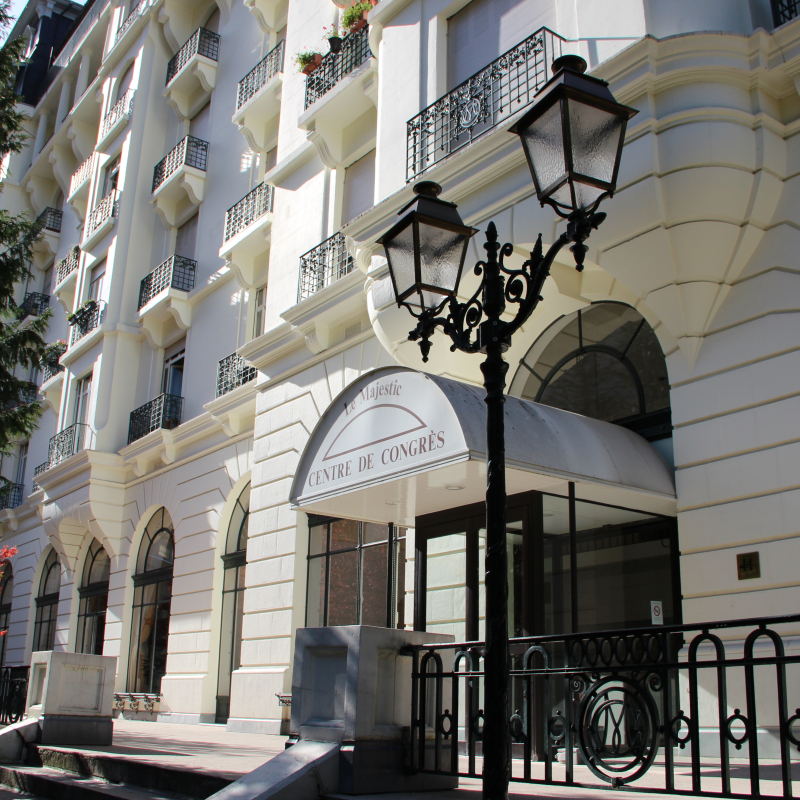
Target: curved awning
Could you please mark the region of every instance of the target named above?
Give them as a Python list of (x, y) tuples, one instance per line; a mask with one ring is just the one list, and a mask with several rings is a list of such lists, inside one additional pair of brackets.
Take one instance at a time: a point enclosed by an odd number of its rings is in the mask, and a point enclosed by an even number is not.
[[(297, 469), (291, 492), (292, 506), (305, 511), (413, 526), (415, 516), (483, 500), (486, 476), (485, 389), (401, 367), (373, 370), (352, 383), (332, 402), (311, 435)], [(532, 490), (566, 494), (568, 482), (575, 482), (577, 497), (662, 514), (675, 515), (675, 489), (672, 471), (648, 442), (625, 428), (510, 396), (505, 404), (507, 489), (509, 494)]]

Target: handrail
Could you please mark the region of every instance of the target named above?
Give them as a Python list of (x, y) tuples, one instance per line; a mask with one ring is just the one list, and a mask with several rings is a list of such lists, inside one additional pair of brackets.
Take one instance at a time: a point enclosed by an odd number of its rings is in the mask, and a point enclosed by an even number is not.
[(182, 411), (183, 397), (164, 393), (131, 412), (129, 426), (128, 445), (158, 429), (173, 429), (180, 424)]
[(205, 171), (207, 164), (207, 154), (209, 145), (206, 141), (187, 135), (155, 166), (152, 188), (154, 193), (168, 177), (177, 171), (180, 166), (185, 165)]
[(113, 127), (118, 120), (125, 114), (133, 112), (133, 105), (135, 90), (130, 88), (115, 104), (104, 118), (101, 129), (101, 138), (105, 136)]
[(67, 256), (59, 262), (56, 268), (56, 286), (63, 282), (67, 276), (77, 269), (81, 253), (79, 245), (75, 245)]
[(181, 71), (195, 54), (203, 56), (218, 62), (220, 36), (216, 33), (201, 27), (188, 39), (173, 58), (168, 63), (166, 82), (167, 86)]
[(298, 302), (304, 300), (348, 274), (353, 269), (354, 261), (346, 247), (344, 234), (338, 232), (308, 252), (300, 257), (300, 277), (298, 295)]
[(255, 379), (258, 371), (253, 367), (249, 366), (239, 354), (234, 352), (218, 362), (218, 372), (216, 396), (219, 397)]
[(136, 1), (124, 21), (120, 26), (115, 35), (115, 45), (123, 37), (125, 33), (133, 24), (138, 14), (140, 4), (140, 0), (136, 0)]
[(189, 292), (194, 288), (197, 262), (176, 254), (166, 260), (152, 271), (141, 281), (138, 305), (139, 311), (152, 299), (168, 288)]
[(281, 40), (238, 84), (237, 101), (237, 111), (253, 96), (275, 75), (284, 71), (285, 40)]
[(226, 242), (257, 219), (273, 210), (274, 188), (270, 185), (263, 182), (252, 190), (226, 212), (225, 221), (224, 242)]
[(306, 78), (305, 106), (306, 109), (334, 87), (343, 78), (367, 60), (372, 57), (368, 37), (369, 28), (365, 25), (361, 30), (350, 33), (343, 38), (341, 52), (337, 53), (329, 52), (323, 59), (321, 64)]

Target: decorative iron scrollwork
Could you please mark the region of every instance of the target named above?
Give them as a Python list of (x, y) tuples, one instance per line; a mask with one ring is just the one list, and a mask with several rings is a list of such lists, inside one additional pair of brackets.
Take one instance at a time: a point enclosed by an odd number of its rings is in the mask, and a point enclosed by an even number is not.
[[(740, 750), (743, 744), (747, 742), (749, 738), (749, 724), (747, 718), (740, 713), (740, 709), (736, 708), (733, 715), (727, 718), (725, 730), (725, 734), (728, 740), (734, 745), (737, 750)], [(737, 737), (734, 733), (733, 725), (738, 722), (743, 723), (744, 729), (742, 735)]]
[[(684, 749), (686, 745), (691, 741), (692, 735), (692, 723), (690, 718), (686, 716), (682, 709), (670, 722), (669, 727), (670, 734), (673, 740), (678, 743), (680, 749)], [(680, 734), (681, 728), (684, 724), (686, 727), (686, 733), (683, 735)]]
[(796, 746), (800, 753), (800, 739), (793, 733), (792, 728), (794, 724), (800, 725), (800, 708), (795, 710), (795, 714), (788, 719), (785, 724), (785, 734), (787, 739)]

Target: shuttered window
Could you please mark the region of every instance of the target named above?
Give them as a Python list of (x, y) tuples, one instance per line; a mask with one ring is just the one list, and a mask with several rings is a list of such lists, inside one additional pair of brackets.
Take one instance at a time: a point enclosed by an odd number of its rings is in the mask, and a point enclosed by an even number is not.
[(197, 235), (199, 214), (195, 214), (191, 219), (178, 228), (176, 239), (175, 254), (194, 260), (196, 252), (196, 241)]
[(375, 149), (345, 169), (342, 216), (342, 224), (345, 224), (371, 208), (374, 204), (375, 170)]

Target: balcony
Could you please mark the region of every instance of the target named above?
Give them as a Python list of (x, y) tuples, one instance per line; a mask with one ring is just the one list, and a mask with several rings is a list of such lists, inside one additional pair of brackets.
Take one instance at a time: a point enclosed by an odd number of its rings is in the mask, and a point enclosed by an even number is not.
[(279, 114), (281, 98), (284, 65), (285, 41), (282, 41), (259, 62), (256, 67), (239, 82), (238, 87), (236, 111), (231, 119), (239, 128), (254, 151), (266, 149), (268, 124)]
[(219, 361), (216, 397), (218, 398), (255, 379), (258, 371), (253, 367), (248, 366), (238, 353), (234, 353)]
[(21, 504), (23, 497), (24, 484), (7, 484), (0, 488), (0, 510), (15, 508)]
[(42, 387), (49, 381), (57, 375), (63, 373), (65, 369), (63, 365), (57, 362), (45, 363), (42, 369)]
[(345, 236), (339, 232), (334, 235), (304, 255), (300, 259), (300, 277), (298, 295), (298, 302), (305, 300), (337, 281), (352, 271), (354, 262), (345, 245)]
[(181, 48), (168, 64), (165, 89), (163, 94), (181, 119), (189, 119), (204, 105), (209, 93), (215, 88), (220, 38), (218, 34), (200, 27)]
[(56, 264), (55, 285), (52, 292), (68, 313), (72, 310), (74, 303), (74, 296), (78, 266), (79, 266), (81, 250), (79, 246), (75, 245), (67, 256)]
[(77, 169), (72, 176), (67, 201), (77, 213), (80, 219), (84, 219), (86, 214), (91, 178), (94, 164), (98, 154), (94, 151)]
[(38, 317), (49, 308), (49, 304), (50, 296), (37, 292), (27, 292), (23, 301), (18, 308), (22, 320), (28, 317)]
[(772, 10), (774, 26), (778, 27), (800, 16), (800, 0), (772, 0)]
[(91, 332), (99, 327), (105, 304), (94, 300), (90, 300), (81, 308), (75, 312), (72, 319), (69, 323), (72, 328), (70, 340), (70, 347), (73, 346)]
[(34, 470), (34, 475), (33, 473), (34, 480), (32, 484), (31, 490), (31, 494), (41, 490), (41, 488), (36, 479), (42, 474), (49, 468), (49, 462), (45, 462), (37, 466)]
[(117, 102), (106, 115), (102, 122), (99, 139), (97, 143), (97, 150), (104, 151), (107, 145), (111, 143), (128, 124), (132, 116), (135, 90), (129, 89)]
[(550, 68), (553, 61), (560, 56), (564, 39), (546, 28), (542, 28), (431, 105), (407, 123), (407, 159), (406, 180), (411, 181), (453, 153), (468, 145), (476, 139), (533, 102), (535, 94), (551, 77)]
[(132, 26), (139, 15), (140, 7), (140, 2), (136, 2), (131, 9), (129, 13), (115, 34), (115, 37), (114, 46), (122, 39), (125, 34)]
[(36, 223), (41, 229), (55, 233), (61, 233), (63, 215), (62, 211), (50, 207), (46, 207), (36, 219)]
[(180, 424), (182, 411), (183, 397), (167, 394), (162, 394), (153, 400), (131, 412), (129, 426), (128, 445), (156, 430), (163, 429), (172, 430)]
[[(53, 356), (53, 360), (48, 363), (44, 363), (42, 367), (42, 381), (38, 391), (54, 412), (58, 415), (63, 388), (65, 368), (58, 360), (54, 360), (60, 356)], [(61, 351), (61, 355), (65, 351)]]
[(186, 201), (193, 206), (198, 206), (203, 200), (208, 149), (209, 143), (191, 136), (185, 136), (178, 144), (155, 168), (152, 187), (153, 197), (151, 201), (165, 225), (169, 227), (177, 227), (179, 215), (187, 216)]
[(274, 190), (272, 186), (261, 183), (227, 211), (225, 220), (224, 243), (219, 252), (220, 257), (226, 259), (234, 270), (241, 287), (249, 288), (260, 284), (265, 276), (267, 268), (266, 258), (269, 248), (269, 239), (271, 230)]
[(323, 58), (322, 63), (306, 80), (305, 103), (306, 109), (329, 91), (347, 75), (373, 56), (369, 48), (368, 35), (369, 27), (365, 26), (360, 30), (345, 36), (342, 42), (342, 49), (340, 53), (329, 53)]
[(194, 288), (197, 262), (193, 260), (177, 255), (173, 255), (150, 273), (141, 281), (138, 308), (140, 310), (164, 290), (173, 289), (187, 293)]
[(32, 249), (35, 253), (47, 256), (54, 255), (57, 251), (61, 231), (63, 214), (60, 210), (50, 207), (46, 207), (39, 215), (34, 223), (41, 233), (38, 239), (34, 244)]
[(94, 433), (88, 424), (74, 423), (51, 438), (49, 443), (47, 469), (51, 468), (72, 456), (84, 450), (91, 449), (92, 447)]
[(158, 348), (166, 347), (191, 326), (192, 308), (188, 300), (188, 293), (194, 288), (197, 262), (178, 255), (173, 255), (145, 277), (141, 282), (138, 304), (138, 319), (151, 347)]
[(87, 218), (84, 233), (84, 240), (79, 247), (84, 253), (110, 231), (113, 226), (118, 213), (119, 204), (117, 192), (112, 192), (98, 203)]

